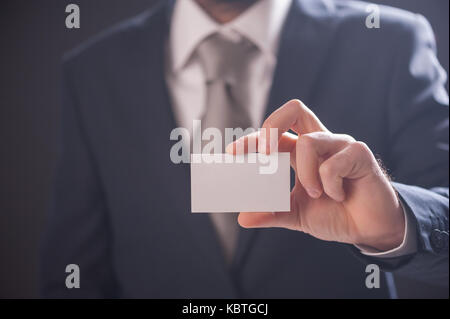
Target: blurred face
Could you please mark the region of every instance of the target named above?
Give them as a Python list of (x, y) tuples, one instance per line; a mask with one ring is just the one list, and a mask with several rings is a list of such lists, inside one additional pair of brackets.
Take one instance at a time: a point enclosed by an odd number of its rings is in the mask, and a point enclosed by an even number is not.
[(210, 0), (210, 2), (223, 3), (253, 3), (259, 0)]
[(225, 23), (230, 21), (234, 19), (238, 16), (253, 4), (260, 0), (194, 0), (214, 19), (220, 23)]

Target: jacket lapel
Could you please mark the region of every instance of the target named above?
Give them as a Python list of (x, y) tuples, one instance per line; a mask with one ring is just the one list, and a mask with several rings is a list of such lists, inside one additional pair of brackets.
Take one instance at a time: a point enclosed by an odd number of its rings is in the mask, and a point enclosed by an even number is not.
[(278, 64), (274, 75), (274, 79), (266, 115), (269, 115), (284, 103), (291, 99), (300, 99), (308, 105), (312, 98), (315, 91), (314, 86), (320, 76), (322, 68), (326, 66), (324, 63), (332, 52), (328, 50), (333, 40), (335, 26), (328, 17), (333, 9), (333, 4), (331, 1), (319, 0), (295, 0), (285, 25), (280, 46), (278, 58)]
[[(281, 38), (277, 65), (266, 111), (266, 118), (279, 107), (291, 99), (300, 99), (308, 105), (312, 98), (314, 91), (314, 86), (319, 77), (327, 57), (330, 53), (328, 49), (333, 39), (334, 25), (327, 21), (327, 17), (333, 9), (332, 1), (318, 0), (294, 0), (283, 30)], [(258, 234), (264, 230), (252, 229), (241, 229), (233, 266), (238, 269), (245, 261), (253, 244), (257, 244)]]
[[(141, 41), (147, 43), (142, 51), (143, 56), (135, 63), (136, 67), (131, 71), (136, 75), (135, 88), (134, 92), (147, 108), (134, 118), (145, 134), (151, 134), (152, 149), (156, 150), (151, 163), (154, 167), (154, 177), (161, 181), (162, 194), (167, 194), (167, 205), (170, 209), (174, 221), (173, 232), (177, 232), (177, 229), (188, 230), (199, 250), (199, 258), (210, 265), (218, 275), (217, 280), (221, 281), (221, 286), (227, 285), (230, 291), (235, 291), (222, 252), (221, 248), (211, 221), (207, 214), (191, 214), (190, 177), (190, 166), (186, 164), (173, 164), (170, 158), (170, 150), (174, 143), (169, 140), (171, 131), (178, 126), (173, 113), (167, 85), (165, 79), (165, 66), (166, 43), (169, 26), (170, 13), (173, 5), (172, 0), (162, 4), (148, 20)], [(148, 130), (150, 124), (155, 127)]]

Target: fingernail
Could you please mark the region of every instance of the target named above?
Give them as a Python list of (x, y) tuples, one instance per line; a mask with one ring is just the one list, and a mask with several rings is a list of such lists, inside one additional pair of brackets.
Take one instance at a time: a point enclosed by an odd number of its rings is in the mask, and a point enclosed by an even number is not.
[(310, 197), (317, 198), (319, 198), (321, 196), (321, 192), (319, 190), (315, 189), (308, 189), (307, 191)]

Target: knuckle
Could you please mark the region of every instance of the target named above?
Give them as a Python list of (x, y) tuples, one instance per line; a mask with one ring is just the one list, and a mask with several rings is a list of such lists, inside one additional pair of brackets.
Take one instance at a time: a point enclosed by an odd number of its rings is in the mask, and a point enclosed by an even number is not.
[(367, 144), (363, 142), (357, 141), (351, 145), (352, 149), (353, 157), (354, 155), (355, 159), (363, 163), (372, 163), (372, 164), (376, 162), (376, 160)]
[(370, 154), (371, 152), (369, 148), (366, 143), (359, 141), (355, 141), (357, 142), (353, 142), (351, 145), (352, 150), (358, 154)]
[(352, 136), (345, 134), (337, 134), (338, 139), (341, 140), (347, 144), (351, 144), (356, 142), (356, 141)]
[(299, 109), (303, 109), (304, 105), (304, 104), (301, 100), (297, 99), (293, 99), (289, 101), (288, 104), (289, 105), (294, 108)]
[(298, 145), (299, 143), (300, 148), (305, 148), (307, 149), (312, 147), (314, 143), (315, 139), (315, 138), (314, 134), (310, 133), (309, 134), (305, 134), (300, 136), (298, 140)]
[(331, 166), (329, 162), (324, 162), (319, 168), (319, 174), (324, 177), (326, 177), (331, 176), (333, 172), (332, 165)]
[(334, 135), (330, 132), (324, 131), (316, 131), (318, 132), (313, 132), (309, 134), (312, 137), (316, 140), (332, 140), (334, 139)]

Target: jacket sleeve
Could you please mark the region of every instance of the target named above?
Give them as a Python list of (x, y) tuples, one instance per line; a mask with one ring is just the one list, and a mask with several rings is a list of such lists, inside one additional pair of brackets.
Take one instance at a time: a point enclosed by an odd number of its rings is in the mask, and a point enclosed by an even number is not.
[[(104, 198), (96, 168), (93, 155), (89, 149), (89, 142), (83, 128), (81, 117), (78, 112), (76, 95), (71, 84), (70, 71), (65, 71), (63, 77), (62, 112), (62, 140), (53, 191), (47, 232), (43, 244), (41, 258), (41, 294), (47, 298), (92, 298), (115, 297), (116, 290), (111, 263), (110, 236)], [(70, 264), (78, 265), (80, 272), (80, 288), (67, 289), (66, 284), (66, 277), (71, 273), (66, 273), (66, 266)]]
[(416, 227), (418, 246), (417, 252), (408, 256), (388, 259), (374, 258), (376, 262), (386, 271), (390, 271), (434, 284), (448, 285), (449, 201), (449, 137), (448, 94), (445, 88), (446, 75), (437, 59), (434, 35), (428, 22), (421, 16), (417, 15), (415, 21), (404, 25), (398, 37), (398, 46), (395, 63), (392, 73), (387, 114), (389, 129), (389, 154), (387, 163), (394, 181), (393, 185), (410, 216), (412, 216)]

